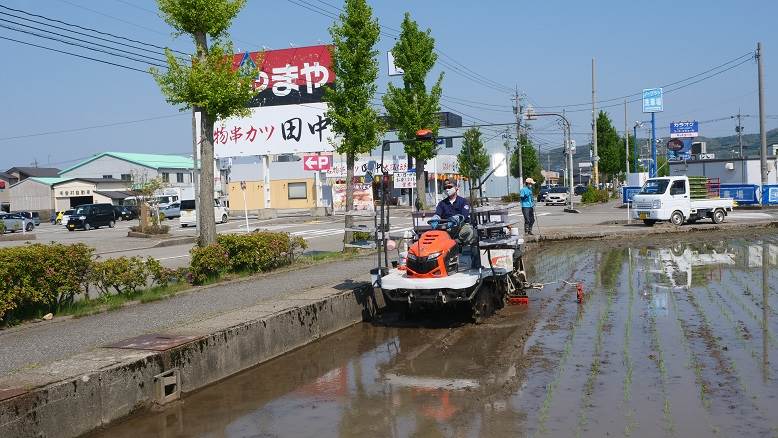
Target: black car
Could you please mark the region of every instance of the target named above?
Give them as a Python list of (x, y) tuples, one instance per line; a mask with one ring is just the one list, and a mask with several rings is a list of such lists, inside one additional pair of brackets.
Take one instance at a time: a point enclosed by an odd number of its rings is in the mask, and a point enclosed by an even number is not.
[(115, 220), (131, 220), (137, 218), (137, 214), (134, 210), (129, 207), (125, 206), (114, 206)]
[(98, 228), (102, 226), (106, 226), (113, 228), (115, 224), (115, 214), (113, 205), (107, 204), (90, 204), (82, 205), (76, 208), (74, 214), (68, 219), (67, 228), (70, 231), (80, 228), (87, 230), (94, 228)]
[(587, 191), (587, 188), (588, 187), (579, 185), (574, 188), (574, 194), (579, 196), (582, 195)]

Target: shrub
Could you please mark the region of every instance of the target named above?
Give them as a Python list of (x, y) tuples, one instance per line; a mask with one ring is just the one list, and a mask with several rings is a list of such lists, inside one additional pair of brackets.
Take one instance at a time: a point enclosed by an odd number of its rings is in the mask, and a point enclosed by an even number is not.
[(217, 241), (221, 246), (225, 248), (228, 254), (230, 270), (234, 272), (265, 272), (291, 263), (296, 255), (307, 247), (307, 243), (300, 237), (283, 233), (260, 231), (247, 234), (224, 234), (218, 236)]
[(369, 232), (363, 231), (356, 231), (354, 232), (353, 233), (353, 240), (356, 241), (370, 241), (374, 240), (374, 234)]
[(219, 243), (215, 243), (204, 247), (195, 247), (190, 251), (191, 257), (190, 266), (188, 274), (189, 280), (192, 284), (202, 284), (207, 281), (218, 278), (230, 269), (230, 263), (229, 254), (224, 246)]
[(73, 302), (75, 297), (85, 291), (92, 262), (92, 249), (83, 244), (66, 245), (62, 244), (34, 244), (0, 249), (0, 319), (6, 321), (36, 314), (56, 311), (62, 306)]
[(520, 201), (520, 197), (518, 193), (511, 193), (509, 194), (501, 197), (502, 202), (516, 202)]
[(137, 225), (139, 226), (131, 226), (130, 230), (134, 232), (138, 232), (148, 234), (168, 234), (169, 230), (169, 225), (160, 225), (155, 223), (145, 226)]
[(187, 271), (186, 268), (181, 268), (177, 269), (164, 267), (158, 260), (151, 257), (147, 257), (145, 264), (148, 273), (153, 281), (157, 286), (164, 287), (168, 286), (172, 282), (179, 282), (186, 278)]
[(139, 257), (121, 257), (94, 262), (90, 277), (92, 282), (98, 289), (103, 296), (108, 295), (114, 292), (118, 294), (130, 294), (146, 286), (149, 274), (146, 263)]
[(588, 186), (586, 190), (582, 195), (582, 203), (596, 203), (600, 202), (603, 203), (608, 202), (610, 196), (608, 190), (603, 190), (597, 189), (592, 186)]

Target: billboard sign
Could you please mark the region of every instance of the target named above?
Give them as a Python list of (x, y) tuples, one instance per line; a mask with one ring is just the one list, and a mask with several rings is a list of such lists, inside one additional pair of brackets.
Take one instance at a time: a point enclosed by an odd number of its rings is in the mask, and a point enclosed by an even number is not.
[[(373, 193), (372, 184), (365, 184), (355, 183), (353, 186), (353, 210), (370, 211), (374, 211), (375, 209), (373, 198)], [(342, 212), (346, 211), (346, 184), (333, 184), (333, 210), (336, 212)]]
[(392, 52), (388, 50), (387, 54), (388, 76), (400, 76), (404, 74), (404, 70), (396, 66), (394, 56)]
[(687, 122), (672, 122), (670, 125), (670, 138), (693, 138), (699, 136), (699, 125), (698, 121), (694, 121), (690, 122), (686, 121)]
[(683, 161), (691, 159), (691, 138), (672, 138), (667, 143), (667, 158), (671, 161)]
[(333, 161), (333, 155), (304, 155), (303, 160), (302, 158), (303, 166), (305, 171), (326, 171), (331, 169)]
[(663, 112), (663, 88), (651, 88), (649, 89), (643, 89), (642, 94), (642, 104), (643, 112), (646, 113)]
[[(333, 151), (333, 143), (337, 140), (331, 129), (330, 120), (326, 117), (327, 103), (313, 103), (302, 105), (286, 105), (257, 108), (251, 108), (251, 114), (246, 118), (238, 117), (217, 121), (213, 127), (215, 158), (262, 155), (272, 155), (292, 153), (321, 152)], [(196, 130), (200, 132), (198, 116)]]
[(333, 84), (335, 80), (335, 74), (332, 68), (332, 60), (329, 46), (325, 45), (313, 46), (255, 52), (246, 52), (233, 55), (232, 65), (234, 69), (239, 69), (254, 77), (254, 88), (257, 93), (249, 103), (249, 107), (264, 107), (278, 105), (300, 104), (316, 102), (321, 102), (325, 87)]

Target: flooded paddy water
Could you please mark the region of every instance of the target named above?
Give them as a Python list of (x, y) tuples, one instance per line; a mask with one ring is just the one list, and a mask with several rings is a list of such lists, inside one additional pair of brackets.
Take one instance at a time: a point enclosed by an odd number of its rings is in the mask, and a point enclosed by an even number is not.
[[(564, 242), (548, 244), (534, 251), (528, 261), (530, 280), (549, 283), (542, 292), (531, 295), (530, 306), (508, 306), (482, 325), (439, 323), (431, 316), (415, 321), (396, 321), (390, 316), (378, 324), (361, 324), (187, 396), (163, 410), (144, 412), (92, 435), (110, 437), (229, 437), (432, 436), (480, 437), (517, 436), (605, 436), (668, 437), (713, 436), (778, 437), (778, 366), (778, 332), (778, 234), (768, 231), (720, 234), (696, 233), (621, 242)], [(580, 305), (576, 300), (574, 282), (585, 284), (586, 298)]]

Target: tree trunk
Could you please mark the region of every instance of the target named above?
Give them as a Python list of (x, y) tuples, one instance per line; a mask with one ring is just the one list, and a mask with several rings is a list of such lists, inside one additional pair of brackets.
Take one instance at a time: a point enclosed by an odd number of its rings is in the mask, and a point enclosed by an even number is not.
[[(216, 119), (203, 108), (201, 112), (200, 153), (200, 179), (198, 212), (199, 244), (205, 246), (215, 243), (216, 239), (215, 221), (213, 204), (214, 200), (214, 156), (213, 127)], [(208, 50), (207, 37), (205, 32), (196, 32), (194, 36), (196, 47), (196, 54), (199, 61), (205, 64)]]
[[(350, 153), (347, 156), (346, 194), (346, 212), (353, 210), (354, 204), (353, 200), (354, 186), (354, 166), (355, 158), (354, 154)], [(344, 224), (345, 228), (353, 227), (353, 217), (345, 214), (345, 220)], [(345, 232), (344, 237), (344, 244), (349, 243), (353, 241), (353, 232)], [(344, 245), (344, 252), (347, 249)]]
[(199, 242), (201, 246), (206, 246), (216, 242), (215, 216), (214, 213), (214, 156), (213, 133), (214, 120), (212, 116), (203, 112), (201, 115), (201, 131), (200, 158), (201, 167), (200, 171), (199, 210)]
[(415, 161), (416, 179), (416, 196), (419, 201), (422, 210), (426, 210), (426, 181), (424, 169), (425, 169), (425, 161), (417, 158)]

